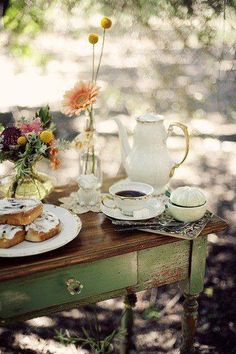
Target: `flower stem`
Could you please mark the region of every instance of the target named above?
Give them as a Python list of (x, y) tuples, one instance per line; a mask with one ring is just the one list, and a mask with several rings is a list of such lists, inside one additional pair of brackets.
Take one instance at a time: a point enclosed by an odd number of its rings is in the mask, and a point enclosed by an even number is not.
[(92, 158), (93, 162), (92, 167), (92, 173), (95, 174), (95, 154), (94, 145), (92, 148)]
[(87, 174), (88, 163), (89, 153), (89, 149), (88, 147), (87, 153), (85, 165), (85, 170), (84, 174)]
[[(89, 160), (90, 147), (92, 152), (92, 171), (90, 172), (94, 173), (95, 171), (95, 157), (94, 144), (91, 148), (90, 146), (90, 143), (87, 150), (87, 153), (85, 165), (85, 172), (83, 173), (87, 174), (88, 170)], [(93, 108), (93, 106), (91, 106), (91, 108), (87, 110), (89, 115), (89, 124), (87, 129), (88, 129), (91, 134), (91, 138), (93, 141), (94, 125)]]
[(95, 46), (93, 43), (93, 53), (92, 68), (92, 83), (94, 81), (95, 67)]
[[(90, 115), (90, 129), (92, 133), (92, 138), (91, 138), (93, 141), (94, 125), (93, 108), (93, 105), (91, 106)], [(95, 171), (95, 153), (94, 144), (93, 144), (91, 149), (92, 151), (92, 172), (94, 175)]]
[(103, 33), (103, 37), (101, 51), (99, 60), (97, 69), (95, 77), (95, 81), (96, 83), (97, 79), (100, 67), (103, 54), (105, 39), (105, 34), (106, 32), (104, 27)]
[(94, 130), (94, 123), (93, 110), (93, 106), (92, 104), (90, 110), (88, 110), (90, 120), (89, 125), (89, 130), (92, 131)]

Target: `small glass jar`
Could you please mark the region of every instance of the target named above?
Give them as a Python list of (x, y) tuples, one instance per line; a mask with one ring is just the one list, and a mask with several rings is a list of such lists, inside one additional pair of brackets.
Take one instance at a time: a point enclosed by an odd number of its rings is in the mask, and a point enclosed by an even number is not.
[(101, 187), (102, 183), (102, 177), (101, 160), (95, 152), (90, 150), (85, 152), (80, 155), (79, 162), (79, 175), (89, 175), (94, 174), (94, 176), (98, 178)]

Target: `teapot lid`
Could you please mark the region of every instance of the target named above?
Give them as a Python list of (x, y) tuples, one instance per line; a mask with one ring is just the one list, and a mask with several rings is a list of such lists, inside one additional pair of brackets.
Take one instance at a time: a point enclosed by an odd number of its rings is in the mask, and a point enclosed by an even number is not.
[(140, 116), (136, 119), (139, 122), (144, 122), (142, 123), (149, 122), (156, 122), (161, 121), (165, 118), (163, 116), (152, 112), (147, 112)]

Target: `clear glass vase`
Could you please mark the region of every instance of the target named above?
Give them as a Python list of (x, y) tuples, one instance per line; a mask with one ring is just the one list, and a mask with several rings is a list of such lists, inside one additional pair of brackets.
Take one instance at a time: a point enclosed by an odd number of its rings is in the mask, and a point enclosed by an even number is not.
[(97, 154), (94, 152), (90, 150), (81, 154), (79, 160), (79, 175), (87, 175), (94, 174), (98, 179), (100, 183), (100, 187), (102, 184), (102, 176), (101, 161)]
[(17, 198), (34, 198), (40, 200), (44, 199), (47, 195), (51, 193), (54, 188), (54, 183), (53, 179), (44, 173), (39, 173), (35, 168), (35, 166), (32, 166), (30, 174), (23, 178), (18, 179), (15, 174), (5, 177), (0, 180), (0, 197)]

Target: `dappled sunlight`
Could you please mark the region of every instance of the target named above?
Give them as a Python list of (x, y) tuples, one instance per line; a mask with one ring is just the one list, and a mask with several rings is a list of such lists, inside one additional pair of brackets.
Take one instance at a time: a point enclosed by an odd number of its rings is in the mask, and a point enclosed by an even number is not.
[[(155, 331), (150, 331), (146, 333), (145, 332), (138, 336), (137, 335), (137, 340), (138, 344), (140, 342), (141, 347), (141, 351), (142, 353), (142, 348), (148, 348), (145, 350), (149, 351), (151, 348), (155, 348), (155, 352), (160, 352), (161, 347), (164, 345), (167, 350), (171, 350), (174, 346), (177, 340), (177, 339), (173, 334), (171, 331), (167, 331), (165, 339), (164, 337), (163, 337)], [(173, 351), (169, 351), (167, 352), (174, 353)]]
[(121, 310), (123, 310), (123, 302), (121, 298), (117, 299), (110, 299), (99, 303), (99, 306), (103, 309), (110, 310), (111, 308), (115, 308)]
[(84, 314), (80, 311), (77, 309), (71, 309), (73, 310), (63, 311), (62, 310), (61, 315), (66, 318), (70, 318), (77, 319), (85, 318), (85, 314)]
[(39, 338), (36, 334), (28, 334), (26, 337), (24, 334), (20, 333), (16, 333), (14, 337), (14, 342), (13, 347), (17, 347), (22, 349), (26, 349), (32, 347), (33, 343), (38, 343), (39, 340), (41, 345), (40, 346), (42, 350), (43, 348), (43, 340)]
[(55, 325), (55, 321), (48, 317), (44, 316), (36, 318), (35, 318), (27, 321), (28, 324), (33, 327), (51, 327)]
[[(15, 339), (13, 347), (18, 348), (20, 349), (18, 350), (26, 350), (28, 349), (35, 348), (35, 353), (42, 354), (52, 353), (55, 354), (65, 354), (65, 346), (56, 342), (52, 340), (48, 340), (46, 341), (38, 336), (34, 334), (24, 335), (19, 333), (15, 335)], [(88, 352), (82, 349), (78, 349), (75, 345), (71, 344), (67, 346), (67, 352), (71, 354), (87, 354)]]

